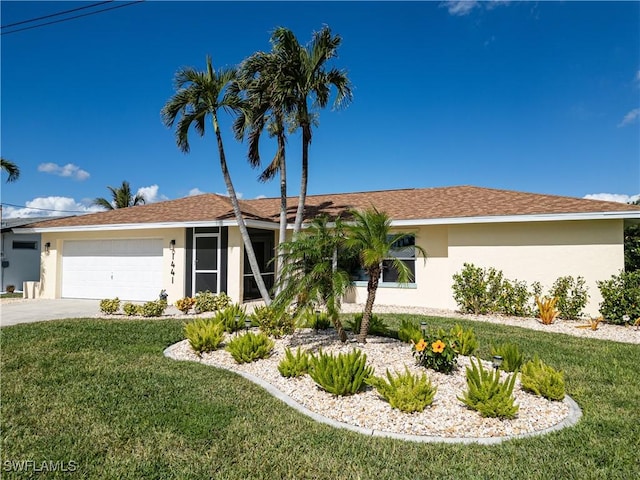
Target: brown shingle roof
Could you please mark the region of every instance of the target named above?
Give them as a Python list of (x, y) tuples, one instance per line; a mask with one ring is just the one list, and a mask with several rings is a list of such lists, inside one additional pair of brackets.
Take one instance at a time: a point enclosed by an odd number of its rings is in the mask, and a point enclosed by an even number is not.
[[(640, 211), (640, 207), (618, 203), (542, 194), (537, 194), (469, 186), (392, 190), (307, 196), (305, 216), (308, 220), (319, 214), (327, 214), (332, 217), (345, 213), (350, 209), (364, 209), (373, 206), (387, 213), (395, 220), (408, 220), (500, 216), (591, 213)], [(218, 220), (233, 220), (234, 216), (229, 198), (221, 195), (206, 194), (197, 196), (87, 215), (48, 221), (31, 225), (35, 228), (121, 224), (179, 222), (202, 222)], [(246, 219), (279, 222), (279, 197), (241, 201), (241, 207)], [(289, 220), (293, 221), (297, 204), (297, 196), (288, 199)]]

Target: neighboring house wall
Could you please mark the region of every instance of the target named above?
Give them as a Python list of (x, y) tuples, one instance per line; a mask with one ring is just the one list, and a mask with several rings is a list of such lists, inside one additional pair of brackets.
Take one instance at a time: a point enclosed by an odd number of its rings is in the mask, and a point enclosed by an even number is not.
[[(185, 229), (181, 228), (164, 229), (118, 230), (108, 231), (104, 230), (91, 232), (68, 232), (42, 233), (42, 243), (51, 242), (49, 253), (42, 251), (41, 263), (40, 286), (39, 295), (44, 298), (61, 298), (63, 282), (62, 276), (64, 248), (65, 242), (74, 241), (157, 239), (162, 242), (162, 272), (161, 287), (167, 291), (168, 299), (171, 303), (184, 296), (185, 282)], [(176, 240), (175, 253), (170, 249), (170, 240)], [(171, 275), (171, 262), (175, 262), (174, 275)], [(105, 292), (104, 298), (108, 297)], [(124, 295), (120, 298), (126, 299)]]
[[(388, 287), (381, 283), (375, 302), (381, 305), (410, 305), (436, 308), (457, 309), (452, 290), (453, 274), (461, 271), (465, 262), (481, 267), (493, 267), (504, 272), (505, 278), (523, 280), (529, 284), (538, 280), (543, 286), (545, 293), (558, 277), (569, 275), (574, 277), (584, 276), (589, 295), (589, 301), (585, 313), (596, 316), (602, 299), (596, 281), (608, 279), (624, 267), (623, 220), (604, 220), (599, 221), (581, 221), (479, 224), (440, 226), (425, 226), (417, 230), (416, 242), (428, 252), (426, 262), (416, 259), (416, 283), (405, 287)], [(355, 301), (362, 304), (366, 298), (366, 285), (356, 287)]]
[(1, 287), (3, 291), (9, 285), (13, 285), (16, 290), (22, 290), (24, 281), (38, 281), (40, 274), (40, 263), (41, 235), (37, 234), (17, 235), (11, 232), (2, 233), (2, 272)]

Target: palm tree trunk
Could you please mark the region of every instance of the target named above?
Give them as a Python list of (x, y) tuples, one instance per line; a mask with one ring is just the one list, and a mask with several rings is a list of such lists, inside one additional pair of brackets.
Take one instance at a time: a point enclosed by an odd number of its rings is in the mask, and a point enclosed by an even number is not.
[[(285, 149), (285, 141), (283, 127), (279, 131), (278, 138), (279, 162), (280, 184), (280, 194), (281, 198), (280, 211), (279, 237), (278, 242), (277, 252), (276, 273), (275, 271), (276, 280), (275, 285), (280, 284), (277, 280), (283, 268), (282, 245), (286, 240), (287, 218), (287, 183), (286, 172)], [(277, 293), (281, 290), (279, 287)]]
[(271, 304), (271, 299), (261, 274), (250, 238), (241, 212), (236, 194), (228, 169), (221, 135), (218, 124), (217, 117), (214, 112), (212, 119), (213, 125), (216, 136), (218, 146), (221, 168), (226, 186), (240, 231), (253, 275), (263, 300), (267, 306)]
[(302, 161), (301, 184), (294, 226), (294, 235), (298, 233), (301, 229), (304, 215), (304, 210), (306, 199), (308, 176), (308, 151), (311, 140), (311, 127), (308, 123), (302, 126), (303, 135), (302, 133)]
[(380, 266), (368, 272), (369, 274), (369, 278), (367, 286), (367, 298), (361, 324), (361, 328), (357, 337), (358, 343), (366, 343), (366, 338), (368, 333), (373, 307), (381, 273)]

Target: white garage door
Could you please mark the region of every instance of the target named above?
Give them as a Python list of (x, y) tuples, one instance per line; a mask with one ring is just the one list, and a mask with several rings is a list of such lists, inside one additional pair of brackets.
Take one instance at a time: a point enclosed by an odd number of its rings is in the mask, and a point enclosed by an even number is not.
[(157, 300), (162, 287), (162, 263), (163, 247), (161, 239), (117, 239), (112, 240), (78, 241), (65, 241), (63, 247), (62, 278), (62, 298), (77, 298), (100, 299), (117, 297), (123, 300)]

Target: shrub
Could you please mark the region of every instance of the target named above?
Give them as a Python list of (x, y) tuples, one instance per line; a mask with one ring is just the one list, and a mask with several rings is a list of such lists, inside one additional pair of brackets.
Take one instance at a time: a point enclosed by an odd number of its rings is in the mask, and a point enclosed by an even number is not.
[(310, 361), (309, 353), (301, 350), (299, 346), (294, 357), (289, 347), (285, 349), (285, 358), (279, 363), (278, 368), (281, 375), (288, 378), (293, 377), (299, 377), (308, 373)]
[(523, 317), (531, 315), (532, 311), (529, 305), (531, 295), (528, 289), (526, 282), (522, 281), (504, 279), (501, 286), (501, 292), (498, 301), (498, 311), (506, 315)]
[(564, 276), (557, 279), (554, 283), (550, 291), (550, 296), (558, 298), (557, 307), (560, 317), (566, 320), (573, 320), (578, 319), (581, 315), (583, 310), (587, 303), (588, 297), (587, 289), (585, 286), (585, 281), (583, 277), (574, 278), (571, 276)]
[(145, 317), (158, 317), (163, 315), (167, 307), (167, 302), (163, 300), (157, 300), (155, 301), (150, 301), (143, 304), (138, 310), (139, 314)]
[(524, 364), (521, 374), (521, 383), (524, 390), (549, 399), (559, 401), (563, 400), (565, 395), (565, 387), (563, 373), (554, 369), (543, 362), (536, 355), (534, 359)]
[(476, 267), (472, 264), (464, 263), (462, 271), (453, 275), (454, 282), (453, 287), (454, 297), (462, 312), (477, 314), (484, 314), (497, 311), (497, 307), (502, 283), (502, 273), (492, 268), (486, 270), (480, 267)]
[(600, 313), (608, 322), (616, 324), (624, 324), (634, 320), (640, 317), (640, 269), (632, 272), (622, 272), (618, 275), (614, 275), (608, 280), (596, 282), (601, 293), (603, 300), (600, 305)]
[(391, 407), (408, 413), (415, 412), (421, 412), (428, 406), (432, 404), (437, 388), (433, 386), (425, 373), (420, 376), (414, 375), (405, 366), (405, 373), (396, 372), (393, 376), (387, 369), (386, 374), (387, 378), (371, 376), (366, 383), (374, 387), (383, 398), (388, 401)]
[(416, 344), (412, 345), (413, 354), (419, 364), (426, 368), (430, 368), (442, 373), (451, 373), (457, 364), (457, 352), (455, 346), (455, 339), (440, 329), (436, 334), (429, 333)]
[(355, 349), (351, 353), (347, 354), (340, 353), (336, 356), (324, 353), (320, 350), (317, 355), (312, 355), (310, 360), (309, 373), (310, 377), (322, 388), (329, 393), (340, 396), (353, 395), (362, 389), (366, 380), (373, 374), (373, 368), (366, 365), (366, 355)]
[(238, 304), (231, 304), (215, 313), (214, 319), (222, 323), (227, 333), (232, 333), (244, 328), (247, 317), (244, 307), (242, 307)]
[(510, 343), (503, 343), (496, 346), (491, 346), (490, 352), (492, 356), (498, 356), (502, 357), (502, 362), (499, 368), (507, 372), (515, 372), (520, 369), (524, 361), (524, 356), (520, 351), (518, 345)]
[(493, 371), (484, 369), (479, 359), (475, 364), (472, 359), (471, 364), (472, 368), (466, 367), (467, 390), (462, 397), (457, 398), (469, 407), (479, 412), (483, 417), (514, 418), (520, 407), (514, 403), (515, 399), (512, 395), (515, 383), (516, 375), (515, 373), (507, 377), (504, 382), (500, 382), (500, 374), (498, 370)]
[(232, 356), (237, 363), (249, 363), (269, 356), (274, 346), (274, 342), (263, 333), (255, 334), (250, 331), (245, 334), (234, 338), (228, 343), (226, 349)]
[(213, 312), (221, 310), (227, 307), (231, 304), (231, 299), (224, 291), (216, 295), (207, 290), (205, 291), (196, 293), (195, 302), (194, 306), (196, 313)]
[(196, 303), (196, 299), (191, 297), (186, 297), (179, 299), (175, 304), (176, 308), (184, 314), (187, 314), (195, 304)]
[(109, 314), (109, 315), (117, 313), (120, 307), (120, 301), (118, 297), (112, 299), (104, 299), (100, 301), (99, 307), (101, 312), (105, 314)]
[(125, 315), (130, 316), (141, 315), (140, 310), (140, 306), (137, 305), (130, 302), (126, 302), (123, 306), (123, 311)]
[(295, 329), (295, 320), (288, 312), (265, 306), (263, 307), (257, 307), (251, 316), (253, 323), (257, 324), (261, 331), (267, 335), (276, 338), (280, 338), (284, 335), (292, 335)]
[(303, 328), (312, 328), (316, 330), (326, 330), (330, 328), (332, 324), (328, 314), (325, 312), (318, 312), (317, 314), (311, 309), (305, 309), (300, 313), (298, 321), (299, 325)]
[[(372, 314), (369, 325), (368, 333), (372, 335), (384, 336), (388, 336), (389, 331), (383, 319), (374, 314)], [(347, 321), (346, 328), (354, 333), (360, 333), (363, 314), (359, 313), (360, 314), (355, 314), (353, 320)]]
[(546, 325), (552, 324), (555, 319), (558, 315), (559, 311), (555, 308), (557, 301), (557, 297), (540, 297), (536, 296), (536, 303), (538, 310), (538, 315), (542, 323)]
[(411, 321), (407, 320), (402, 320), (401, 324), (398, 330), (398, 337), (402, 342), (415, 344), (419, 342), (422, 336), (421, 328), (415, 323)]
[(200, 357), (203, 352), (210, 352), (216, 350), (220, 345), (224, 337), (224, 326), (219, 322), (209, 319), (197, 319), (184, 325), (184, 333), (192, 348)]
[(477, 338), (472, 328), (464, 329), (457, 323), (450, 331), (450, 336), (456, 339), (454, 348), (459, 355), (469, 356), (474, 353), (478, 346)]

